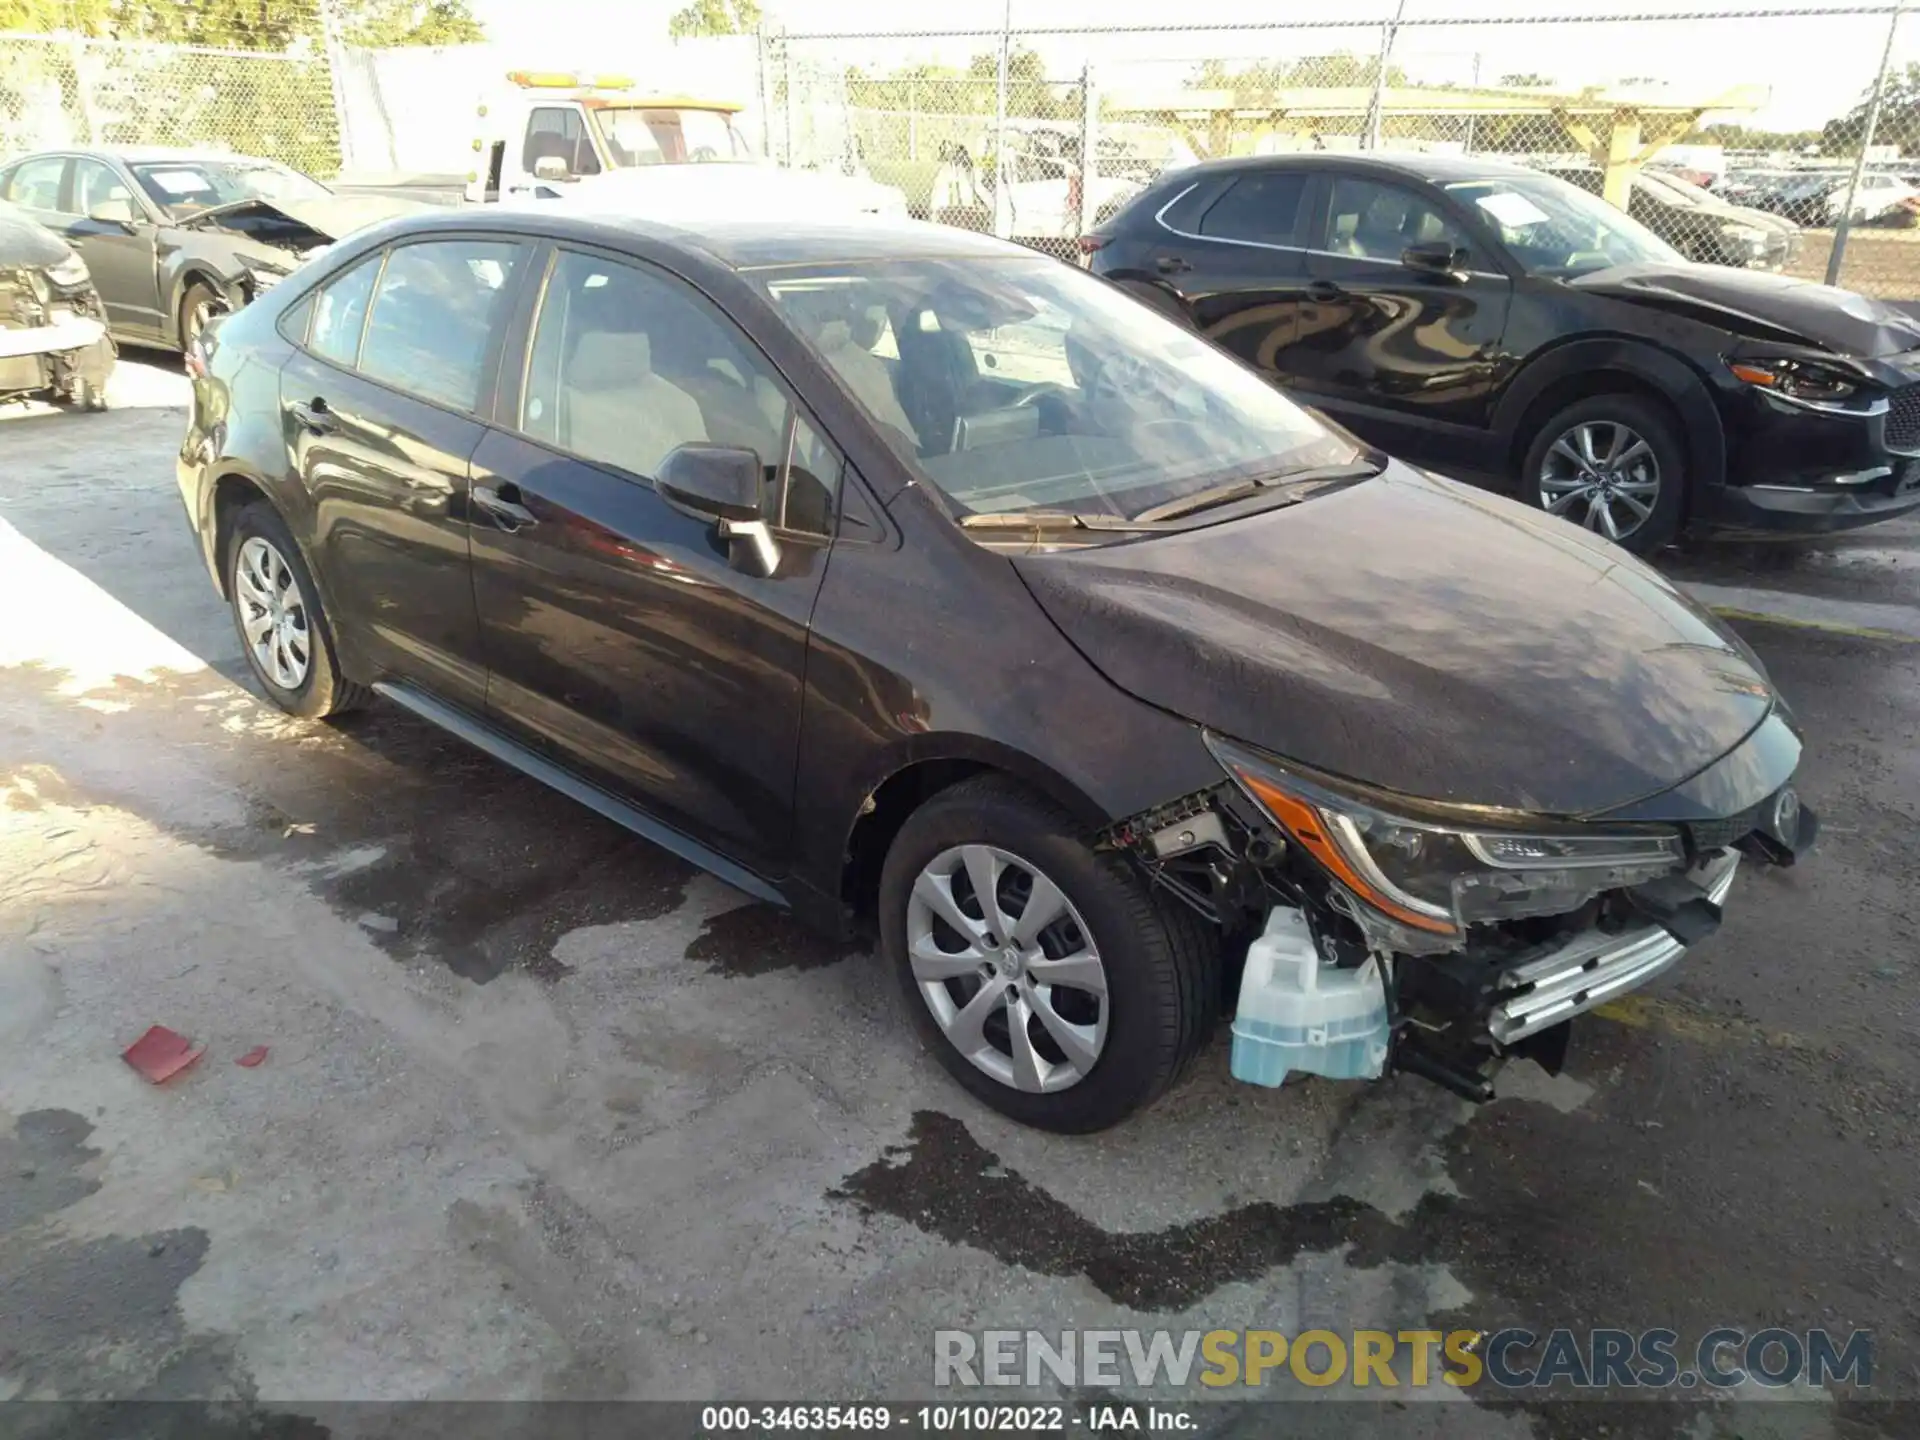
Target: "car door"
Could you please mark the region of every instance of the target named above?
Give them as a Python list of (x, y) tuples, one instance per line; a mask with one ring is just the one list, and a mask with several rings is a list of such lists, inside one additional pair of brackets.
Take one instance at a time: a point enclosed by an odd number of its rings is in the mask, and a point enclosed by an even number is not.
[(1285, 378), (1280, 359), (1295, 341), (1308, 278), (1300, 231), (1312, 178), (1304, 169), (1250, 171), (1220, 188), (1177, 198), (1161, 216), (1148, 267), (1181, 296), (1197, 329), (1276, 380)]
[[(1359, 173), (1335, 172), (1313, 223), (1307, 303), (1301, 307), (1299, 330), (1278, 367), (1291, 388), (1376, 444), (1412, 456), (1471, 465), (1483, 464), (1512, 286), (1490, 244), (1435, 199), (1410, 185)], [(1403, 258), (1411, 245), (1453, 245), (1454, 265), (1443, 273), (1413, 267)]]
[[(842, 463), (756, 346), (702, 294), (662, 270), (585, 249), (558, 248), (532, 317), (523, 393), (503, 400), (499, 422), (475, 455), (474, 590), (490, 672), (487, 706), (497, 721), (631, 799), (667, 825), (761, 874), (779, 873), (788, 839), (809, 621), (827, 559)], [(651, 478), (678, 445), (699, 442), (754, 449), (762, 460), (779, 564), (764, 577), (735, 567), (714, 523), (680, 512), (661, 498)]]
[(86, 260), (108, 315), (110, 326), (117, 334), (159, 339), (164, 328), (157, 272), (157, 217), (133, 185), (115, 167), (97, 158), (75, 157), (71, 177), (71, 211), (62, 232)]
[(530, 246), (499, 238), (457, 236), (414, 241), (376, 252), (328, 282), (309, 304), (300, 349), (281, 371), (282, 426), (310, 507), (313, 543), (331, 615), (349, 643), (380, 670), (412, 680), (476, 711), (485, 705), (486, 684), (468, 555), (469, 463), (485, 432), (478, 414), (490, 401), (499, 350)]

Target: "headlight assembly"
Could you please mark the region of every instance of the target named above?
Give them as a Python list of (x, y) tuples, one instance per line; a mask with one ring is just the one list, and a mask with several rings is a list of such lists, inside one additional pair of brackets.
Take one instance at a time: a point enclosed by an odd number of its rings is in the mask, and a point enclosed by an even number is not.
[(1452, 824), (1395, 813), (1390, 797), (1362, 796), (1318, 778), (1309, 780), (1293, 769), (1210, 734), (1208, 746), (1239, 786), (1307, 855), (1359, 901), (1397, 923), (1434, 936), (1458, 936), (1471, 924), (1568, 913), (1606, 890), (1639, 885), (1681, 868), (1684, 855), (1677, 832), (1660, 826), (1601, 827), (1542, 823), (1513, 829), (1494, 824)]
[(74, 253), (47, 269), (46, 275), (54, 284), (64, 288), (71, 288), (87, 283), (91, 274), (80, 254)]
[(1863, 387), (1863, 381), (1837, 368), (1802, 359), (1781, 358), (1728, 361), (1731, 374), (1745, 383), (1790, 400), (1820, 404), (1836, 404), (1855, 398)]

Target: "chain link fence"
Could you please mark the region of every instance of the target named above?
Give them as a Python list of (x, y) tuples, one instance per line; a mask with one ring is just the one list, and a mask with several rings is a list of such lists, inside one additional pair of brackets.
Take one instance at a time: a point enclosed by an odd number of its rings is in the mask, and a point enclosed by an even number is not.
[[(979, 26), (922, 32), (784, 33), (772, 26), (740, 42), (758, 49), (747, 125), (778, 164), (869, 175), (900, 190), (914, 214), (1009, 237), (1070, 260), (1089, 232), (1159, 174), (1210, 156), (1393, 147), (1482, 156), (1545, 169), (1618, 205), (1694, 260), (1773, 269), (1897, 299), (1920, 299), (1920, 68), (1898, 63), (1899, 5), (1872, 3), (1652, 13), (1307, 21), (1228, 25), (1002, 28), (1003, 7), (982, 5)], [(83, 143), (205, 146), (270, 156), (326, 178), (337, 173), (355, 125), (352, 56), (329, 38), (320, 7), (292, 0), (242, 37), (243, 47), (196, 43), (196, 6), (156, 4), (149, 24), (123, 5), (117, 38), (0, 33), (0, 154)], [(1831, 120), (1795, 135), (1768, 134), (1757, 126), (1781, 97), (1747, 80), (1742, 63), (1772, 55), (1796, 56), (1831, 100)], [(364, 148), (383, 162), (438, 116), (411, 105), (377, 116), (389, 143)]]
[[(1691, 259), (1832, 280), (1883, 297), (1920, 300), (1920, 152), (1920, 70), (1894, 66), (1900, 5), (1887, 3), (1620, 15), (1520, 13), (1497, 19), (1275, 22), (1242, 26), (1019, 28), (762, 35), (762, 73), (770, 151), (785, 165), (861, 170), (900, 189), (915, 215), (999, 234), (1065, 258), (1124, 201), (1167, 169), (1219, 156), (1318, 150), (1405, 149), (1485, 157), (1546, 170), (1617, 205)], [(1835, 101), (1832, 121), (1799, 134), (1769, 135), (1751, 123), (1779, 99), (1723, 57), (1802, 52), (1817, 28), (1819, 84)]]
[(0, 157), (37, 149), (81, 145), (205, 146), (272, 158), (321, 175), (333, 174), (338, 162), (338, 134), (328, 65), (319, 54), (269, 53), (187, 45), (8, 34), (0, 36)]

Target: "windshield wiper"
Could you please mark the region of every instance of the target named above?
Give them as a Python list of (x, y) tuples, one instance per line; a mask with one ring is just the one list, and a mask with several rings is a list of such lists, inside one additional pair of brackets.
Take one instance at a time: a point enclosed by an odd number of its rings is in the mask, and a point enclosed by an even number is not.
[(963, 528), (1014, 531), (1072, 529), (1117, 532), (1143, 532), (1162, 528), (1150, 522), (1151, 517), (1126, 517), (1103, 513), (1087, 513), (1042, 509), (1020, 511), (975, 513), (964, 516), (959, 522)]
[(1379, 473), (1380, 467), (1369, 463), (1319, 467), (1248, 478), (1226, 483), (1169, 501), (1140, 512), (1132, 519), (1142, 522), (1162, 522), (1225, 505), (1270, 489), (1284, 490), (1283, 503), (1297, 503), (1313, 492), (1295, 487), (1318, 486), (1325, 483), (1371, 478)]

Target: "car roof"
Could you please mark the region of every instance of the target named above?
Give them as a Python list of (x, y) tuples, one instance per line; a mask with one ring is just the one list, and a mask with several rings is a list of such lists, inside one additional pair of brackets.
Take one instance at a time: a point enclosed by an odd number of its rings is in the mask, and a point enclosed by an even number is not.
[(77, 145), (47, 148), (20, 156), (22, 160), (44, 155), (74, 155), (113, 160), (125, 163), (195, 163), (245, 161), (259, 163), (276, 163), (260, 157), (201, 147), (119, 146)]
[(1169, 174), (1165, 179), (1203, 174), (1239, 173), (1263, 170), (1305, 170), (1332, 169), (1379, 172), (1438, 183), (1512, 176), (1538, 176), (1541, 171), (1524, 165), (1480, 156), (1451, 155), (1412, 151), (1317, 151), (1311, 152), (1230, 158), (1203, 162)]
[(876, 262), (923, 259), (1047, 260), (1040, 252), (975, 232), (928, 222), (864, 217), (810, 222), (791, 219), (702, 219), (689, 212), (671, 224), (622, 215), (567, 211), (530, 204), (454, 207), (390, 222), (380, 228), (383, 238), (391, 239), (440, 230), (473, 230), (575, 241), (621, 249), (638, 239), (653, 247), (688, 251), (733, 270), (746, 271), (847, 262)]

